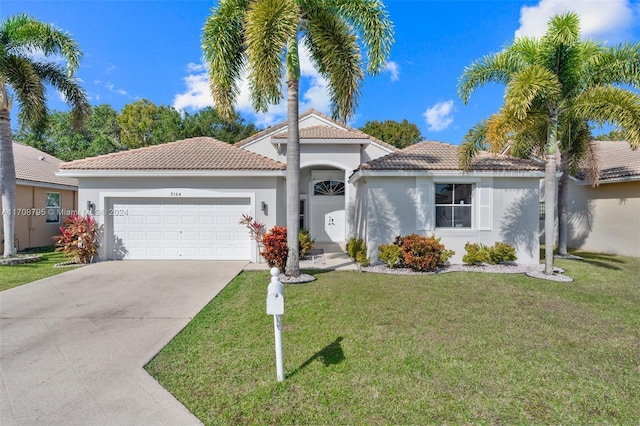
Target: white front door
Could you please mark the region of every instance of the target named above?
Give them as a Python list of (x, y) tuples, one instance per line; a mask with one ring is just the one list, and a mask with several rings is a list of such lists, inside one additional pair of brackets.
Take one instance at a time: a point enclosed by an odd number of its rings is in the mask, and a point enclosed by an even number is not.
[(337, 196), (327, 200), (320, 200), (316, 199), (312, 200), (312, 207), (311, 216), (312, 220), (311, 233), (312, 237), (318, 242), (341, 242), (345, 240), (345, 221), (344, 196)]
[(344, 172), (340, 171), (331, 171), (327, 172), (319, 172), (313, 178), (311, 184), (309, 217), (310, 215), (310, 228), (311, 236), (318, 242), (341, 242), (345, 240), (345, 193)]

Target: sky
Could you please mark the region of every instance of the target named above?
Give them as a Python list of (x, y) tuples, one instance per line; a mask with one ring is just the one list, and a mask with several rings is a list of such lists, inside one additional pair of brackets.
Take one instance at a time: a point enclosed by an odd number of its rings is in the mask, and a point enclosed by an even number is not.
[[(549, 18), (554, 14), (572, 10), (581, 15), (582, 37), (603, 41), (609, 45), (640, 40), (640, 0), (544, 0), (522, 1), (501, 0), (485, 1), (388, 0), (384, 3), (394, 24), (395, 40), (384, 73), (365, 77), (355, 116), (348, 124), (358, 128), (371, 120), (409, 120), (419, 127), (424, 139), (459, 144), (472, 126), (496, 112), (502, 103), (504, 86), (490, 84), (477, 89), (466, 106), (457, 95), (457, 82), (465, 67), (485, 55), (498, 52), (518, 36), (539, 36), (545, 32)], [(205, 20), (218, 2), (210, 0), (131, 0), (127, 1), (91, 0), (1, 0), (0, 16), (2, 20), (14, 14), (25, 13), (69, 32), (78, 43), (84, 54), (77, 76), (88, 95), (92, 105), (109, 104), (119, 111), (127, 104), (146, 98), (158, 105), (171, 105), (181, 111), (194, 112), (213, 103), (208, 87), (207, 69), (203, 62), (200, 41)], [(330, 115), (330, 104), (325, 81), (314, 68), (306, 53), (302, 50), (301, 69), (300, 112), (313, 108)], [(236, 108), (246, 120), (262, 128), (285, 121), (286, 107), (284, 101), (271, 107), (267, 113), (256, 114), (250, 107), (248, 85), (244, 83)], [(67, 110), (66, 106), (58, 94), (52, 88), (48, 92), (50, 109)], [(13, 128), (17, 124), (13, 111)]]

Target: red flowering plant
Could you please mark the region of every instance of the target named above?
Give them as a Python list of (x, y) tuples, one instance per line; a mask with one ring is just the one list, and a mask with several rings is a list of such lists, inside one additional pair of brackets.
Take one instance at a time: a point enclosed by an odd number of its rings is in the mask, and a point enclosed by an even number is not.
[(57, 247), (55, 251), (62, 251), (64, 255), (71, 258), (77, 263), (83, 264), (90, 263), (94, 257), (98, 255), (98, 227), (96, 222), (91, 215), (81, 216), (75, 213), (64, 219), (64, 226), (59, 227), (62, 234), (52, 237)]
[(287, 235), (287, 231), (285, 227), (274, 226), (269, 232), (263, 235), (262, 242), (264, 249), (261, 254), (270, 267), (276, 266), (282, 271), (284, 271), (288, 255)]

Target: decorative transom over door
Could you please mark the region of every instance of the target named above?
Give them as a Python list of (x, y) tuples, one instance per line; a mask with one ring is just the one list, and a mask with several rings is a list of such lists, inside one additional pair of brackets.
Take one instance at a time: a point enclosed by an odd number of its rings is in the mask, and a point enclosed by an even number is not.
[(345, 184), (343, 179), (337, 178), (321, 178), (312, 180), (312, 190), (310, 215), (311, 217), (311, 235), (318, 242), (342, 242), (345, 238)]

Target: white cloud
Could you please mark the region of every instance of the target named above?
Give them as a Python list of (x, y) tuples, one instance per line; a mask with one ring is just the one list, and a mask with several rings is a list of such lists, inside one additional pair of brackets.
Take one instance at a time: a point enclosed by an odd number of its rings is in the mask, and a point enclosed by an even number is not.
[(392, 82), (400, 80), (399, 79), (399, 66), (396, 62), (392, 61), (388, 61), (385, 65), (384, 71), (390, 73), (390, 78)]
[(109, 82), (108, 82), (103, 85), (110, 91), (110, 92), (125, 96), (129, 95), (128, 94), (125, 90), (120, 88), (116, 88), (113, 83)]
[[(301, 101), (299, 108), (301, 112), (313, 108), (325, 113), (329, 112), (331, 103), (326, 81), (313, 66), (308, 51), (303, 45), (300, 50), (301, 86), (305, 88), (300, 97)], [(173, 105), (177, 110), (195, 110), (214, 105), (214, 101), (210, 92), (208, 71), (205, 65), (201, 64), (189, 63), (186, 67), (187, 75), (183, 80), (186, 87), (185, 91), (174, 96)], [(277, 105), (270, 105), (266, 113), (255, 113), (252, 106), (247, 75), (246, 72), (240, 82), (240, 90), (235, 107), (239, 112), (251, 115), (255, 123), (260, 126), (269, 126), (282, 121), (286, 118), (286, 96)], [(283, 81), (283, 93), (286, 93), (286, 87)]]
[(526, 36), (541, 36), (546, 32), (549, 20), (553, 15), (572, 11), (580, 15), (581, 33), (582, 37), (612, 42), (619, 42), (624, 40), (627, 36), (628, 31), (635, 21), (634, 10), (629, 0), (576, 0), (572, 1), (562, 0), (541, 0), (536, 6), (522, 6), (520, 13), (520, 27), (515, 33), (515, 37)]
[(423, 114), (425, 118), (426, 122), (429, 126), (428, 131), (440, 131), (449, 127), (453, 122), (453, 118), (451, 115), (453, 111), (453, 100), (449, 100), (447, 101), (439, 102), (426, 110)]

